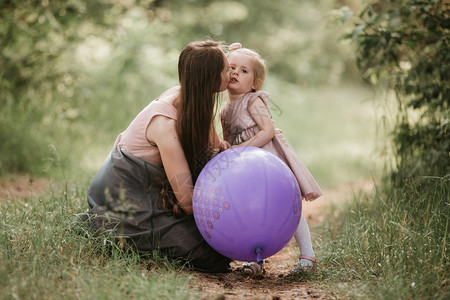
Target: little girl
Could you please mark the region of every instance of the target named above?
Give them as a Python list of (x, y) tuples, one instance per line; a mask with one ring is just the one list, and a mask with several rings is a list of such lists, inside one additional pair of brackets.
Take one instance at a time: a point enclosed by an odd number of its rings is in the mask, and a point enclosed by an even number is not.
[[(230, 51), (227, 56), (232, 70), (230, 81), (227, 88), (229, 96), (229, 101), (220, 112), (220, 116), (223, 132), (223, 145), (225, 149), (229, 147), (228, 143), (232, 146), (254, 146), (267, 150), (281, 158), (290, 168), (297, 179), (303, 198), (308, 201), (314, 200), (322, 195), (322, 191), (304, 164), (300, 160), (279, 130), (275, 130), (274, 124), (269, 111), (269, 98), (266, 92), (260, 90), (265, 79), (266, 69), (264, 61), (254, 50), (243, 48), (240, 43), (235, 43), (230, 46)], [(303, 215), (294, 236), (300, 250), (299, 262), (290, 273), (310, 270), (317, 261), (313, 250), (308, 225)], [(244, 272), (254, 275), (259, 275), (263, 273), (263, 267), (255, 263), (250, 263), (243, 266)]]

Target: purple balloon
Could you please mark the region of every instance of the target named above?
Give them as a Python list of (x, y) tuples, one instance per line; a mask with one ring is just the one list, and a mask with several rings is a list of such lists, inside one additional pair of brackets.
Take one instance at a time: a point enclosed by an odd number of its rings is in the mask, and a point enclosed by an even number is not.
[(293, 236), (298, 226), (301, 214), (301, 196), (299, 187), (295, 177), (290, 169), (281, 159), (269, 152), (260, 148), (252, 147), (236, 147), (223, 152), (214, 157), (203, 169), (198, 178), (194, 189), (193, 208), (196, 224), (202, 235), (211, 247), (228, 258), (241, 261), (257, 261), (272, 256), (283, 248)]

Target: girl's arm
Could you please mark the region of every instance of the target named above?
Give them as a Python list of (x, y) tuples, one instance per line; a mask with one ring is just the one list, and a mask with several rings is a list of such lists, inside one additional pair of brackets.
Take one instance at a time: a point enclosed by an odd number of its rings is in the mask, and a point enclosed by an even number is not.
[(193, 211), (192, 207), (193, 189), (193, 183), (189, 167), (176, 130), (176, 121), (161, 115), (154, 117), (148, 126), (146, 134), (148, 140), (155, 143), (159, 150), (164, 168), (166, 174), (176, 198), (179, 204), (189, 216)]
[(254, 136), (245, 142), (237, 146), (248, 146), (261, 147), (265, 145), (272, 140), (275, 135), (275, 128), (270, 115), (267, 107), (261, 98), (257, 97), (254, 101), (249, 102), (248, 110), (258, 127), (260, 131)]

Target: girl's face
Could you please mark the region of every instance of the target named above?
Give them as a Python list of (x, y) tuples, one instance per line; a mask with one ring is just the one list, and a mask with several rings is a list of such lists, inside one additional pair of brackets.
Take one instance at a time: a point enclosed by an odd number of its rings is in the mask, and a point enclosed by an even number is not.
[(230, 81), (228, 85), (228, 92), (235, 94), (243, 94), (252, 91), (254, 88), (255, 77), (253, 68), (254, 62), (252, 57), (246, 54), (235, 52), (234, 54), (233, 52), (228, 55), (228, 60), (232, 71)]
[(230, 75), (231, 71), (229, 63), (227, 58), (224, 53), (224, 68), (221, 73), (221, 83), (219, 92), (221, 92), (228, 88), (227, 87), (230, 81)]

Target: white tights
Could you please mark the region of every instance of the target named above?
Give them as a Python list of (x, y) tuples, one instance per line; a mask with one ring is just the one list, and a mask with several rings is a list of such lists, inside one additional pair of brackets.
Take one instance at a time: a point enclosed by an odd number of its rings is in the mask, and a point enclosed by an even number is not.
[[(302, 215), (297, 229), (294, 235), (296, 241), (300, 249), (300, 251), (301, 255), (305, 255), (313, 257), (315, 257), (315, 254), (312, 248), (312, 246), (310, 234), (309, 230), (308, 225), (303, 215)], [(309, 260), (305, 259), (300, 259), (300, 265), (303, 266), (312, 266), (313, 264), (314, 263)]]

